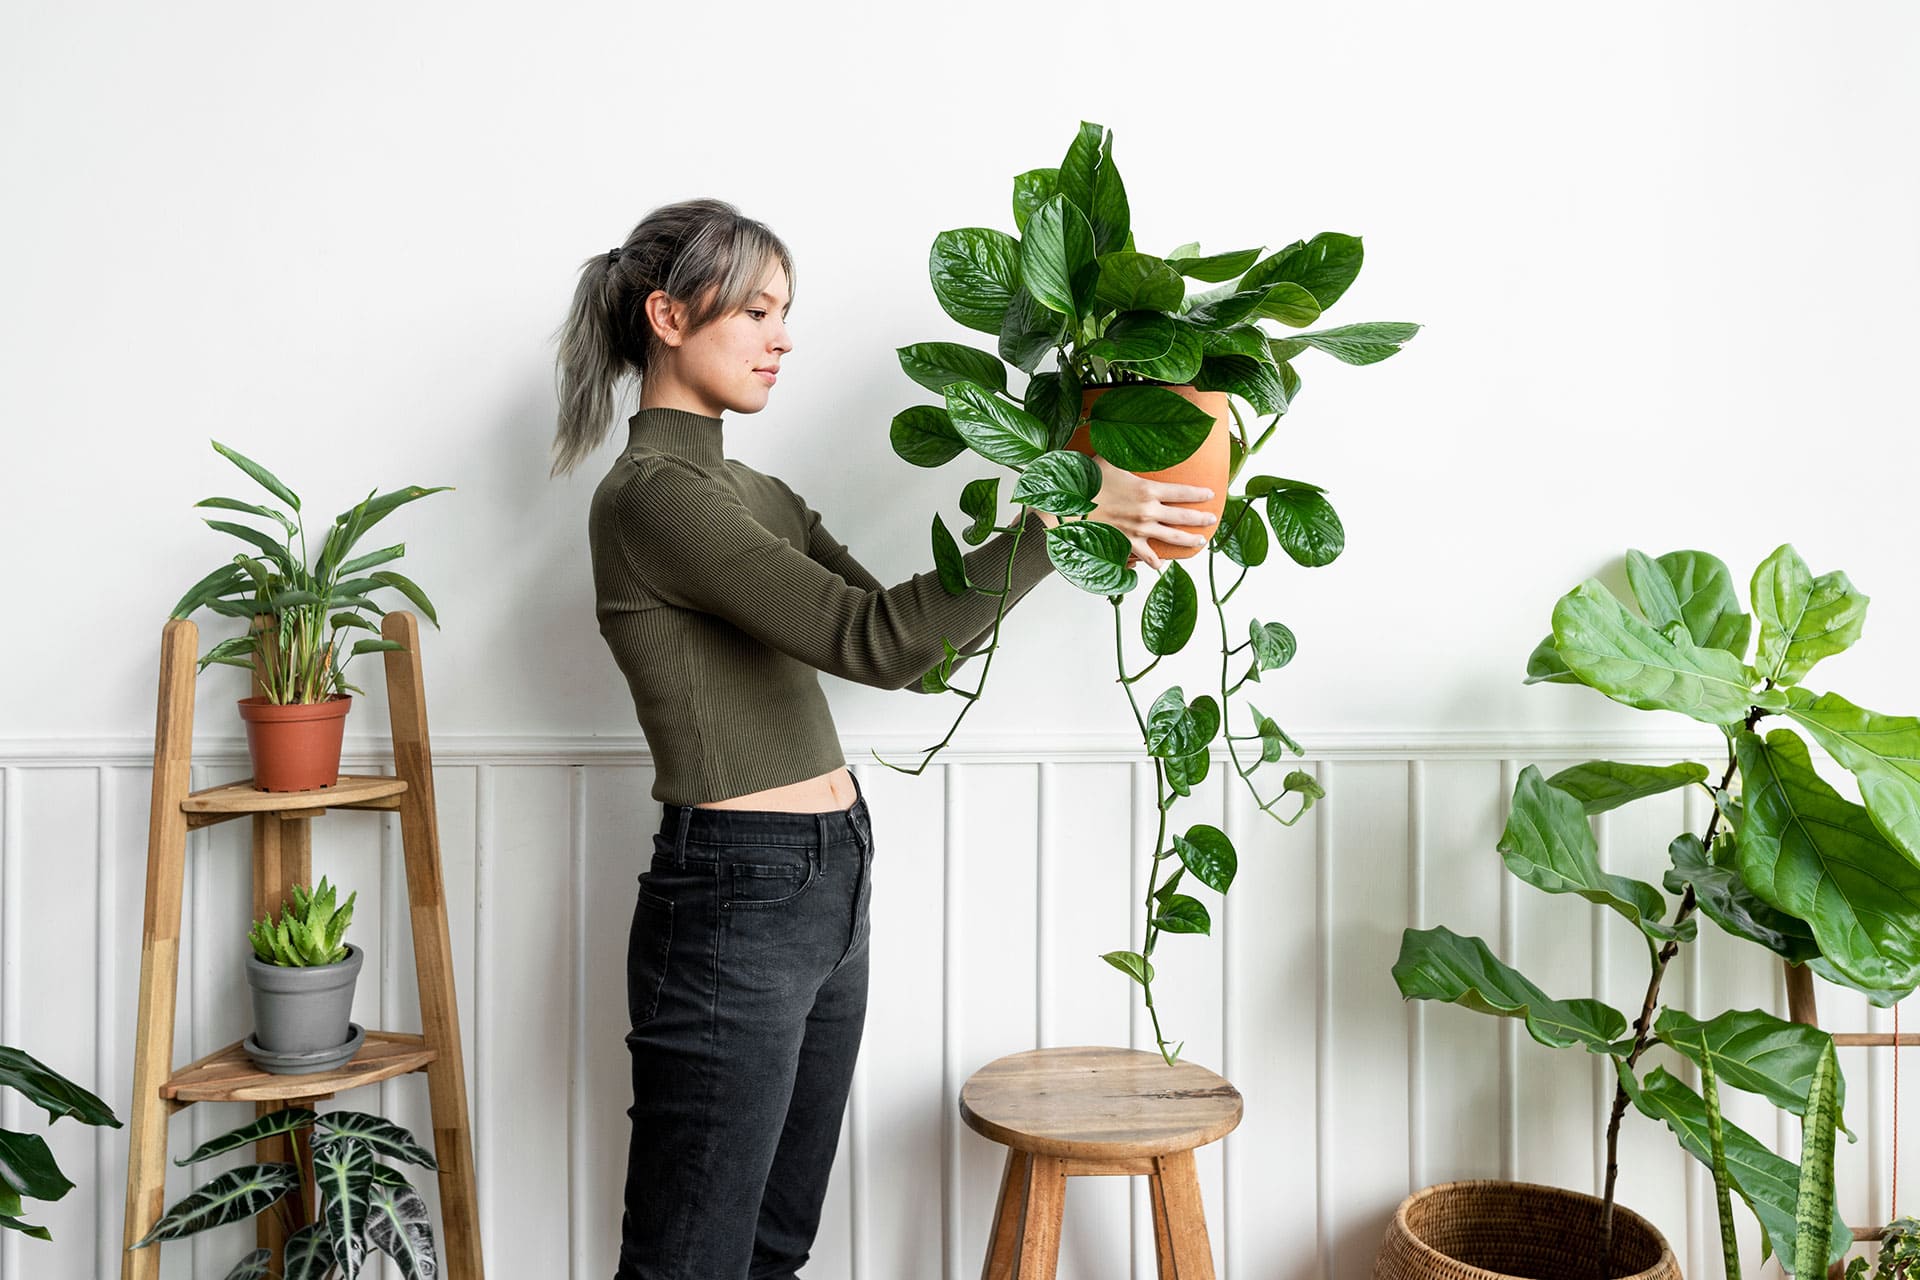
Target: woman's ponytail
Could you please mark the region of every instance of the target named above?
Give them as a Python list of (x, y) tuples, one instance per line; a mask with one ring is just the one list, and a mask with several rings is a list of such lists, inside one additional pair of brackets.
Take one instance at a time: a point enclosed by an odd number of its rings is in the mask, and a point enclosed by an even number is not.
[(569, 312), (561, 330), (557, 363), (559, 408), (551, 476), (565, 474), (600, 444), (612, 422), (615, 387), (625, 370), (625, 361), (615, 350), (614, 327), (619, 251), (596, 255), (582, 265)]

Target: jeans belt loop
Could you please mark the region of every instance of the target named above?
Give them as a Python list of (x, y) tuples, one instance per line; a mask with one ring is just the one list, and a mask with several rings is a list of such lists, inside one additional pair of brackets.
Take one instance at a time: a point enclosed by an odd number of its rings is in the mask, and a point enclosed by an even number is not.
[(686, 853), (687, 837), (691, 819), (691, 805), (681, 805), (679, 813), (673, 851), (674, 864), (676, 868), (684, 869), (686, 862)]

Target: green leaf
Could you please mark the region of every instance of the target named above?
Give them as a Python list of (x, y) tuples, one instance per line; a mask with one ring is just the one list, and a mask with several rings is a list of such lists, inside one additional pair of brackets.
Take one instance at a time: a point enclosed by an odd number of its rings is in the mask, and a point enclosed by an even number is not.
[(1185, 868), (1206, 886), (1222, 894), (1227, 893), (1237, 873), (1237, 853), (1230, 839), (1219, 828), (1206, 824), (1195, 824), (1183, 835), (1173, 836), (1174, 846)]
[[(1832, 1044), (1832, 1036), (1814, 1026), (1786, 1021), (1761, 1010), (1729, 1010), (1703, 1022), (1669, 1006), (1660, 1011), (1653, 1028), (1659, 1038), (1699, 1066), (1711, 1055), (1716, 1073), (1723, 1083), (1760, 1096), (1793, 1115), (1804, 1115), (1817, 1061)], [(1839, 1096), (1843, 1105), (1845, 1093), (1842, 1081)]]
[[(1792, 1272), (1795, 1258), (1789, 1243), (1795, 1239), (1795, 1207), (1799, 1174), (1797, 1166), (1778, 1155), (1730, 1122), (1725, 1127), (1726, 1165), (1734, 1187), (1755, 1214), (1785, 1268)], [(1620, 1078), (1637, 1109), (1650, 1118), (1666, 1123), (1686, 1150), (1710, 1169), (1711, 1155), (1704, 1100), (1659, 1066), (1638, 1082), (1630, 1070), (1619, 1067)], [(1832, 1216), (1828, 1259), (1836, 1258), (1852, 1246), (1851, 1231), (1837, 1213)]]
[(1207, 328), (1197, 330), (1205, 356), (1238, 355), (1250, 357), (1275, 370), (1275, 378), (1279, 377), (1278, 368), (1271, 356), (1267, 336), (1256, 325), (1242, 324), (1219, 329)]
[(18, 1090), (29, 1102), (46, 1112), (49, 1124), (69, 1115), (85, 1125), (121, 1128), (121, 1124), (105, 1101), (21, 1049), (0, 1044), (0, 1085)]
[(405, 543), (393, 545), (351, 560), (340, 566), (338, 571), (341, 577), (346, 578), (370, 568), (403, 557), (405, 549)]
[[(1662, 881), (1669, 893), (1680, 894), (1691, 884), (1700, 909), (1726, 932), (1767, 947), (1791, 963), (1802, 964), (1820, 955), (1811, 929), (1804, 921), (1774, 909), (1752, 892), (1734, 865), (1727, 865), (1724, 859), (1709, 859), (1699, 835), (1685, 833), (1671, 841), (1668, 854), (1673, 865)], [(1716, 848), (1727, 844), (1732, 838), (1725, 832), (1716, 838)]]
[(1279, 724), (1248, 704), (1256, 724), (1256, 729), (1262, 740), (1262, 762), (1278, 761), (1286, 751), (1290, 749), (1295, 756), (1304, 756), (1304, 749), (1284, 731)]
[(967, 381), (997, 392), (1006, 392), (1005, 366), (994, 354), (961, 344), (942, 342), (925, 342), (898, 348), (896, 353), (903, 371), (915, 382), (933, 392), (940, 393), (953, 381)]
[(1210, 916), (1204, 905), (1198, 900), (1185, 895), (1174, 894), (1162, 903), (1159, 912), (1151, 918), (1153, 926), (1165, 932), (1210, 934)]
[(1095, 174), (1100, 162), (1106, 130), (1099, 124), (1083, 121), (1058, 168), (1057, 191), (1086, 214), (1093, 210)]
[(1310, 241), (1293, 243), (1251, 268), (1242, 282), (1243, 288), (1281, 281), (1293, 282), (1307, 290), (1322, 310), (1329, 308), (1342, 296), (1360, 271), (1363, 259), (1362, 238), (1327, 231), (1316, 236)]
[(1181, 276), (1210, 283), (1217, 283), (1234, 279), (1244, 273), (1258, 260), (1261, 250), (1258, 248), (1197, 257), (1198, 246), (1194, 245), (1194, 256), (1177, 254), (1166, 259), (1167, 264)]
[(973, 523), (963, 531), (962, 537), (970, 545), (978, 545), (991, 535), (999, 507), (998, 493), (999, 477), (987, 477), (969, 482), (963, 489), (959, 502), (961, 512), (975, 518)]
[(1022, 283), (1033, 298), (1050, 310), (1075, 318), (1091, 313), (1099, 276), (1094, 230), (1086, 215), (1062, 193), (1042, 204), (1029, 218), (1020, 243), (1020, 270)]
[(48, 1145), (39, 1135), (0, 1129), (0, 1182), (35, 1200), (52, 1201), (60, 1199), (75, 1186), (61, 1171)]
[(1203, 695), (1188, 705), (1180, 685), (1169, 688), (1155, 700), (1148, 713), (1146, 739), (1150, 754), (1159, 757), (1186, 757), (1208, 747), (1218, 730), (1220, 719), (1217, 705), (1210, 695)]
[(284, 1249), (284, 1280), (327, 1280), (333, 1268), (333, 1249), (324, 1223), (317, 1222), (304, 1227), (288, 1237)]
[(317, 1117), (317, 1126), (326, 1136), (322, 1141), (331, 1142), (351, 1140), (365, 1145), (374, 1156), (383, 1156), (432, 1170), (438, 1169), (434, 1156), (422, 1146), (410, 1131), (380, 1116), (351, 1110), (335, 1110), (322, 1113)]
[(1797, 685), (1818, 660), (1844, 651), (1860, 637), (1870, 597), (1856, 590), (1843, 572), (1835, 571), (1815, 578), (1790, 543), (1781, 545), (1756, 570), (1751, 583), (1752, 606), (1761, 623), (1757, 665), (1762, 675), (1781, 685)]
[(217, 441), (210, 441), (214, 449), (233, 463), (279, 500), (296, 512), (301, 511), (300, 499), (276, 477), (258, 463)]
[(1597, 579), (1588, 579), (1557, 602), (1553, 615), (1554, 642), (1561, 659), (1585, 683), (1617, 701), (1644, 709), (1677, 711), (1709, 724), (1733, 724), (1743, 721), (1751, 704), (1779, 710), (1786, 700), (1776, 691), (1753, 691), (1753, 671), (1723, 649), (1697, 647), (1682, 636), (1677, 640), (1633, 617)]
[(422, 590), (409, 579), (396, 572), (382, 570), (371, 574), (372, 578), (381, 584), (398, 590), (421, 611), (424, 616), (437, 627), (437, 615), (431, 602)]
[(1498, 848), (1509, 870), (1524, 881), (1549, 893), (1572, 893), (1618, 912), (1653, 940), (1692, 939), (1692, 920), (1682, 923), (1679, 933), (1661, 921), (1667, 905), (1664, 895), (1653, 886), (1637, 880), (1604, 872), (1598, 864), (1598, 848), (1580, 801), (1546, 782), (1536, 765), (1524, 768), (1515, 787), (1509, 818)]
[(1726, 565), (1711, 554), (1694, 551), (1673, 551), (1653, 560), (1636, 550), (1628, 551), (1626, 565), (1631, 586), (1644, 616), (1656, 630), (1664, 630), (1673, 622), (1682, 622), (1695, 645), (1723, 649), (1744, 661), (1751, 632), (1752, 618), (1743, 612)]
[(1427, 930), (1406, 929), (1392, 974), (1404, 998), (1436, 1000), (1457, 1004), (1474, 1011), (1523, 1020), (1532, 1038), (1553, 1049), (1581, 1045), (1594, 1054), (1610, 1054), (1628, 1029), (1624, 1015), (1595, 999), (1554, 1000), (1520, 973), (1499, 961), (1481, 938), (1458, 935), (1442, 926)]
[(1840, 1075), (1834, 1046), (1829, 1038), (1817, 1061), (1805, 1107), (1802, 1134), (1802, 1156), (1795, 1211), (1796, 1224), (1794, 1257), (1800, 1260), (1819, 1253), (1831, 1238), (1830, 1223), (1835, 1219), (1834, 1134), (1837, 1123)]
[(1017, 230), (1023, 232), (1031, 212), (1059, 192), (1059, 168), (1053, 167), (1027, 171), (1015, 177), (1012, 204), (1012, 211)]
[(1191, 638), (1197, 619), (1197, 591), (1193, 580), (1178, 561), (1170, 561), (1148, 592), (1141, 612), (1141, 631), (1143, 646), (1151, 653), (1162, 656), (1178, 653)]
[(369, 1192), (366, 1237), (369, 1243), (393, 1259), (405, 1280), (432, 1280), (440, 1273), (431, 1225), (425, 1200), (410, 1186), (397, 1186), (376, 1180)]
[[(350, 527), (350, 536), (336, 554), (343, 555), (374, 525), (398, 508), (435, 493), (452, 490), (452, 486), (405, 486), (371, 498), (336, 517), (336, 525)], [(360, 518), (353, 522), (357, 511)]]
[(280, 524), (289, 540), (298, 534), (299, 528), (295, 521), (279, 510), (229, 497), (209, 497), (193, 505), (200, 507), (238, 511), (274, 520)]
[(1788, 691), (1786, 714), (1806, 728), (1812, 737), (1833, 759), (1856, 776), (1867, 810), (1880, 830), (1913, 861), (1920, 864), (1920, 719), (1883, 715), (1856, 706), (1836, 693), (1815, 696), (1801, 688)]
[(1205, 442), (1215, 427), (1215, 418), (1205, 410), (1180, 395), (1160, 387), (1128, 385), (1107, 390), (1091, 402), (1089, 431), (1094, 452), (1120, 468), (1138, 473), (1165, 470), (1188, 458)]
[(1199, 330), (1190, 324), (1177, 323), (1172, 327), (1173, 345), (1164, 355), (1154, 359), (1115, 361), (1145, 379), (1172, 385), (1189, 383), (1199, 369), (1205, 353)]
[(1078, 393), (1076, 389), (1070, 403), (1060, 372), (1056, 370), (1034, 375), (1029, 381), (1023, 400), (1026, 410), (1048, 425), (1049, 433), (1049, 448), (1061, 449), (1078, 421)]
[(272, 1250), (261, 1248), (252, 1251), (243, 1257), (227, 1274), (224, 1280), (265, 1280), (270, 1274)]
[[(1331, 355), (1347, 364), (1364, 365), (1375, 363), (1394, 355), (1422, 327), (1418, 324), (1395, 322), (1369, 322), (1309, 333), (1294, 335), (1297, 341)], [(1289, 358), (1279, 354), (1279, 348), (1275, 348), (1276, 358)]]
[(250, 527), (226, 521), (206, 519), (205, 523), (212, 529), (235, 536), (259, 549), (266, 558), (286, 573), (293, 573), (296, 561), (290, 549), (263, 531)]
[(1224, 354), (1205, 356), (1193, 384), (1198, 391), (1219, 390), (1240, 397), (1260, 414), (1278, 414), (1285, 411), (1287, 402), (1279, 371), (1270, 361), (1244, 355)]
[(1744, 818), (1739, 834), (1740, 873), (1753, 892), (1772, 907), (1807, 922), (1825, 958), (1855, 982), (1880, 989), (1910, 989), (1920, 983), (1920, 870), (1884, 838), (1865, 810), (1843, 798), (1813, 770), (1807, 745), (1788, 729), (1776, 729), (1763, 742), (1755, 733), (1741, 732), (1735, 743), (1743, 781)]
[(1016, 468), (1022, 468), (1048, 450), (1048, 426), (1024, 410), (996, 397), (984, 388), (965, 382), (954, 382), (945, 389), (947, 412), (953, 427), (971, 449), (992, 461)]
[(204, 577), (187, 590), (169, 613), (169, 618), (184, 618), (213, 599), (243, 587), (248, 581), (247, 576), (237, 565), (230, 563), (221, 566)]
[(1058, 449), (1047, 452), (1028, 464), (1014, 488), (1012, 501), (1058, 515), (1084, 515), (1096, 510), (1094, 499), (1102, 485), (1102, 475), (1095, 458), (1075, 450)]
[(965, 595), (971, 586), (963, 557), (941, 516), (937, 512), (932, 519), (931, 535), (933, 555), (941, 584), (947, 594), (956, 596)]
[(1184, 287), (1179, 273), (1168, 263), (1150, 254), (1120, 251), (1101, 254), (1098, 260), (1099, 274), (1095, 290), (1095, 302), (1103, 309), (1121, 312), (1140, 310), (1151, 312), (1170, 312), (1176, 310), (1184, 296)]
[(150, 1231), (130, 1248), (141, 1248), (153, 1243), (178, 1239), (225, 1224), (249, 1219), (264, 1210), (301, 1185), (297, 1167), (287, 1163), (244, 1165), (216, 1177), (170, 1207)]
[(174, 1160), (175, 1165), (184, 1166), (230, 1151), (253, 1145), (257, 1141), (302, 1128), (314, 1122), (315, 1113), (305, 1107), (293, 1106), (270, 1114), (206, 1142), (188, 1156)]
[(1243, 567), (1256, 567), (1265, 561), (1269, 547), (1266, 527), (1254, 506), (1241, 497), (1228, 497), (1225, 502), (1221, 519), (1210, 541), (1211, 547)]
[(1154, 971), (1151, 963), (1138, 953), (1129, 951), (1116, 951), (1103, 954), (1102, 958), (1114, 967), (1143, 985), (1152, 981), (1154, 976)]
[(1164, 358), (1174, 346), (1178, 322), (1164, 314), (1148, 311), (1126, 311), (1115, 317), (1107, 326), (1101, 337), (1087, 347), (1088, 354), (1109, 362), (1138, 362)]
[(1278, 669), (1287, 665), (1297, 653), (1297, 640), (1289, 628), (1278, 622), (1262, 623), (1256, 620), (1249, 620), (1250, 641), (1255, 657), (1254, 679), (1258, 678), (1258, 671)]
[(372, 1185), (372, 1155), (369, 1148), (351, 1137), (325, 1137), (313, 1142), (313, 1165), (315, 1184), (320, 1200), (319, 1220), (325, 1224), (336, 1263), (350, 1280), (357, 1274), (366, 1253), (364, 1234), (368, 1210), (368, 1194)]
[(1705, 781), (1710, 774), (1705, 766), (1692, 762), (1661, 766), (1605, 761), (1590, 761), (1567, 768), (1547, 780), (1550, 785), (1575, 797), (1588, 815), (1598, 814), (1634, 801)]
[(1321, 491), (1311, 488), (1282, 488), (1266, 492), (1266, 514), (1273, 527), (1275, 539), (1295, 562), (1306, 567), (1320, 567), (1330, 563), (1344, 551), (1344, 530), (1337, 513)]
[(1190, 756), (1169, 758), (1162, 762), (1171, 788), (1178, 795), (1189, 795), (1209, 774), (1211, 757), (1208, 751), (1202, 750)]
[(1009, 302), (999, 330), (997, 348), (1000, 358), (1031, 375), (1047, 352), (1064, 345), (1076, 321), (1050, 310), (1034, 299), (1025, 288), (1016, 291)]
[(929, 257), (929, 275), (936, 298), (949, 317), (969, 328), (998, 336), (1002, 328), (1002, 319), (1021, 280), (1019, 242), (1002, 232), (991, 228), (972, 227), (941, 232), (934, 240)]
[(1325, 797), (1325, 790), (1311, 773), (1301, 770), (1295, 770), (1288, 773), (1283, 780), (1283, 791), (1302, 795), (1305, 802), (1300, 810), (1303, 814), (1315, 801)]
[(1130, 211), (1122, 180), (1112, 158), (1112, 135), (1109, 130), (1104, 136), (1098, 164), (1093, 173), (1091, 200), (1087, 212), (1093, 230), (1096, 253), (1131, 249)]
[(1131, 543), (1120, 530), (1103, 522), (1071, 521), (1046, 530), (1046, 549), (1051, 563), (1062, 576), (1082, 590), (1110, 596), (1123, 594), (1132, 589), (1138, 580), (1136, 571), (1125, 566), (1132, 551)]
[(966, 442), (955, 429), (945, 408), (925, 405), (914, 405), (894, 416), (889, 431), (890, 443), (898, 456), (913, 465), (930, 468), (941, 466), (966, 449)]
[(52, 1237), (51, 1233), (46, 1227), (27, 1223), (14, 1214), (0, 1213), (0, 1229), (16, 1231), (31, 1237), (45, 1241), (51, 1241)]

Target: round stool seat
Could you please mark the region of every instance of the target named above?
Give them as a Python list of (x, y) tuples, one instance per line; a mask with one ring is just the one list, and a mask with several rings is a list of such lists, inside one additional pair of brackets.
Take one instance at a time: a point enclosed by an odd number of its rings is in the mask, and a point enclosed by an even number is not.
[(1217, 1073), (1186, 1061), (1169, 1067), (1159, 1053), (1101, 1046), (1041, 1048), (1004, 1056), (975, 1071), (960, 1091), (960, 1108), (967, 1125), (984, 1136), (1019, 1152), (1073, 1159), (1135, 1159), (1188, 1150), (1211, 1143), (1233, 1130), (1242, 1118), (1243, 1104), (1239, 1091)]

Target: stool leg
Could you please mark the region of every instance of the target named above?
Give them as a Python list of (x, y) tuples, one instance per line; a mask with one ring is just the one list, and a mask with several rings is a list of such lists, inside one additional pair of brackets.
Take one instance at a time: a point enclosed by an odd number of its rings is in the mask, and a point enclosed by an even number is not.
[(1053, 1157), (1030, 1156), (1031, 1166), (1021, 1220), (1018, 1280), (1053, 1280), (1056, 1275), (1067, 1174), (1064, 1161)]
[(1149, 1196), (1155, 1245), (1156, 1275), (1160, 1280), (1175, 1280), (1178, 1275), (1173, 1258), (1164, 1184), (1156, 1162), (1156, 1171), (1149, 1176)]
[(993, 1227), (981, 1280), (1014, 1280), (1016, 1259), (1019, 1247), (1020, 1224), (1032, 1167), (1032, 1156), (1028, 1153), (1009, 1148), (997, 1201)]
[(1214, 1280), (1215, 1274), (1193, 1153), (1189, 1150), (1155, 1158), (1156, 1172), (1150, 1177), (1154, 1190), (1156, 1240), (1161, 1280)]

